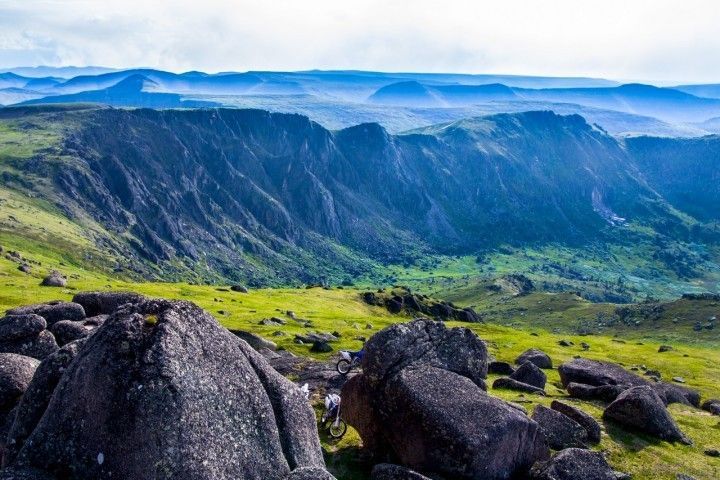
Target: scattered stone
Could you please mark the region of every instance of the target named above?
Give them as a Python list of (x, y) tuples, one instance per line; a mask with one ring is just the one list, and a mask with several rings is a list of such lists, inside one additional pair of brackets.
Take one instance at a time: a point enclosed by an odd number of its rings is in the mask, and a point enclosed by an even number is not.
[(537, 405), (531, 417), (540, 427), (550, 447), (555, 450), (560, 450), (573, 447), (584, 448), (587, 440), (587, 434), (584, 428), (574, 420), (560, 412), (552, 409), (547, 408), (541, 405)]
[(533, 348), (526, 351), (521, 354), (515, 361), (516, 364), (521, 365), (526, 362), (530, 362), (534, 364), (538, 367), (542, 369), (552, 369), (552, 361), (548, 355), (544, 352), (538, 349)]
[(276, 317), (271, 317), (273, 318), (267, 318), (263, 319), (259, 322), (259, 325), (270, 326), (281, 326), (286, 324), (287, 323), (283, 320)]
[(716, 449), (707, 449), (703, 452), (708, 456), (717, 458), (720, 457), (720, 450)]
[(582, 341), (581, 346), (584, 351), (588, 351), (590, 349), (590, 345), (587, 343)]
[(484, 380), (487, 370), (487, 350), (485, 344), (468, 328), (448, 328), (441, 322), (416, 320), (409, 323), (395, 324), (374, 335), (365, 345), (362, 372), (347, 381), (342, 390), (344, 419), (359, 432), (367, 452), (385, 458), (389, 453), (402, 465), (417, 471), (430, 471), (440, 476), (459, 479), (487, 478), (491, 479), (508, 478), (527, 473), (534, 462), (546, 456), (548, 452), (538, 425), (513, 406), (484, 392)]
[(563, 339), (558, 342), (559, 345), (565, 347), (569, 347), (574, 345), (574, 343), (570, 341)]
[(590, 415), (576, 407), (556, 400), (555, 400), (551, 404), (552, 409), (559, 412), (573, 420), (583, 427), (587, 435), (587, 441), (591, 443), (599, 443), (601, 439), (601, 428), (598, 422)]
[(314, 341), (310, 349), (311, 352), (318, 353), (325, 353), (333, 351), (333, 348), (325, 341)]
[(617, 399), (604, 410), (603, 418), (614, 421), (625, 427), (638, 430), (670, 442), (679, 441), (686, 444), (691, 443), (681, 431), (667, 410), (662, 400), (649, 385), (630, 388), (619, 395)]
[(685, 379), (683, 377), (675, 376), (677, 377), (672, 377), (672, 381), (678, 383), (685, 383)]
[(528, 361), (520, 365), (510, 377), (511, 378), (519, 382), (534, 386), (540, 389), (544, 389), (546, 383), (547, 377), (541, 369), (533, 363)]
[(704, 410), (709, 412), (714, 415), (720, 416), (720, 399), (709, 399), (704, 402), (701, 407)]
[(658, 353), (662, 353), (666, 352), (674, 350), (673, 349), (673, 347), (668, 345), (661, 345), (658, 350)]
[(419, 473), (401, 466), (387, 463), (382, 463), (374, 466), (372, 470), (370, 480), (431, 480), (431, 479)]
[(327, 333), (310, 333), (302, 335), (296, 333), (295, 338), (300, 340), (304, 343), (325, 342), (333, 342), (338, 340), (338, 338), (331, 334)]
[(53, 287), (61, 287), (63, 288), (67, 286), (67, 280), (65, 276), (58, 272), (53, 272), (42, 279), (40, 286)]
[(515, 370), (512, 365), (506, 362), (497, 361), (493, 361), (488, 364), (488, 373), (494, 374), (507, 375), (511, 375)]
[(492, 387), (494, 389), (506, 389), (541, 395), (545, 395), (545, 391), (538, 387), (520, 382), (511, 378), (498, 378), (493, 382)]
[(120, 307), (127, 304), (135, 304), (140, 303), (146, 299), (142, 295), (132, 292), (84, 292), (74, 295), (72, 301), (80, 305), (84, 308), (86, 316), (93, 317), (99, 315), (108, 315), (113, 313)]
[(248, 293), (248, 288), (242, 285), (234, 285), (230, 287), (231, 292), (232, 291), (242, 293)]
[(32, 272), (31, 267), (27, 264), (24, 263), (19, 266), (18, 265), (18, 270), (24, 273), (29, 274)]
[(658, 380), (662, 379), (661, 378), (661, 374), (659, 371), (655, 370), (646, 370), (644, 374), (646, 376), (652, 377)]
[(618, 480), (618, 474), (614, 472), (601, 453), (578, 448), (569, 448), (557, 453), (553, 458), (546, 462), (539, 462), (533, 469), (531, 473), (531, 480)]

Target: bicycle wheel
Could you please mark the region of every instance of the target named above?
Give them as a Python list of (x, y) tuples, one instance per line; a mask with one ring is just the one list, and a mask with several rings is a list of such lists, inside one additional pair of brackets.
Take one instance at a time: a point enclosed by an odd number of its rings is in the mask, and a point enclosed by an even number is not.
[(347, 430), (347, 426), (344, 421), (340, 420), (338, 423), (334, 422), (330, 425), (329, 432), (331, 437), (338, 439), (344, 436)]
[(339, 373), (343, 375), (345, 375), (349, 372), (351, 368), (351, 364), (348, 360), (344, 359), (342, 359), (337, 362), (336, 368)]

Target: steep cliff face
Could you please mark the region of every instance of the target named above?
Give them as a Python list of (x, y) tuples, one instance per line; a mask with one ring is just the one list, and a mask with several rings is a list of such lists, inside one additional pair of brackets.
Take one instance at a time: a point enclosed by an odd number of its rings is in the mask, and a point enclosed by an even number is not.
[(715, 135), (700, 138), (684, 139), (641, 137), (625, 139), (627, 149), (647, 180), (657, 192), (679, 209), (704, 222), (720, 222), (720, 136)]
[(64, 136), (62, 151), (55, 160), (41, 159), (25, 166), (50, 179), (66, 201), (62, 206), (68, 213), (83, 211), (133, 246), (141, 255), (154, 262), (204, 266), (230, 278), (317, 281), (330, 271), (357, 275), (369, 269), (372, 261), (390, 262), (405, 261), (425, 251), (445, 253), (472, 253), (504, 243), (521, 244), (555, 241), (572, 244), (619, 236), (629, 222), (684, 231), (688, 224), (666, 200), (655, 176), (647, 177), (623, 145), (577, 116), (562, 117), (549, 112), (498, 115), (438, 126), (404, 135), (390, 135), (378, 124), (364, 124), (333, 133), (299, 115), (273, 114), (258, 110), (140, 110), (86, 109), (64, 113), (73, 127)]

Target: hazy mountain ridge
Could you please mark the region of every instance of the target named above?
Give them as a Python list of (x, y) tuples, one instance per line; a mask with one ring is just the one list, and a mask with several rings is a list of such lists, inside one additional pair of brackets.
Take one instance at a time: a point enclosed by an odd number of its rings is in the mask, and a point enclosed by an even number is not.
[[(712, 94), (714, 85), (694, 85), (665, 88), (637, 84), (625, 85), (610, 80), (587, 78), (540, 77), (512, 75), (366, 72), (362, 71), (329, 71), (273, 72), (263, 71), (207, 73), (199, 72), (172, 73), (148, 68), (113, 70), (92, 67), (87, 69), (14, 69), (0, 77), (0, 104), (77, 102), (93, 102), (125, 107), (192, 108), (207, 106), (231, 106), (301, 113), (331, 129), (343, 128), (364, 122), (378, 122), (393, 133), (478, 115), (543, 109), (580, 114), (616, 135), (698, 136), (718, 131), (709, 119), (720, 116), (720, 100)], [(113, 88), (136, 76), (142, 76), (154, 84), (152, 90), (120, 93)], [(410, 88), (416, 93), (401, 91)]]

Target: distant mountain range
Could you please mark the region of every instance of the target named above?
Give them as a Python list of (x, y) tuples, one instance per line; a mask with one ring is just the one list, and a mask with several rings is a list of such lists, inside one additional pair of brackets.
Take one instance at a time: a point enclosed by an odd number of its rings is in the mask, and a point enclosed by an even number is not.
[(173, 73), (152, 69), (111, 70), (100, 67), (76, 68), (52, 68), (36, 67), (13, 69), (0, 75), (0, 104), (83, 103), (89, 102), (128, 107), (177, 108), (196, 108), (213, 106), (258, 107), (280, 112), (295, 112), (304, 114), (330, 128), (344, 128), (365, 121), (380, 123), (393, 133), (484, 114), (545, 109), (563, 113), (578, 113), (615, 135), (699, 136), (718, 131), (715, 118), (720, 118), (720, 85), (689, 85), (667, 88), (638, 84), (623, 85), (610, 80), (587, 78), (561, 78), (503, 75), (481, 75), (344, 71), (256, 72), (207, 74), (202, 72)]
[[(373, 261), (395, 263), (410, 261), (422, 252), (465, 255), (504, 245), (540, 245), (554, 242), (578, 246), (600, 240), (608, 244), (631, 244), (639, 239), (720, 243), (718, 224), (720, 136), (697, 140), (636, 138), (618, 140), (576, 115), (562, 116), (549, 112), (501, 114), (438, 125), (395, 136), (373, 122), (332, 132), (300, 115), (275, 114), (260, 110), (220, 109), (165, 110), (26, 106), (0, 109), (0, 120), (15, 128), (54, 132), (41, 138), (60, 138), (31, 161), (6, 160), (5, 186), (27, 191), (48, 202), (74, 220), (91, 219), (113, 236), (95, 242), (112, 246), (121, 257), (160, 264), (164, 269), (195, 268), (200, 264), (226, 278), (245, 278), (257, 283), (317, 280), (331, 273), (357, 276)], [(144, 77), (134, 76), (119, 85), (150, 87)]]

